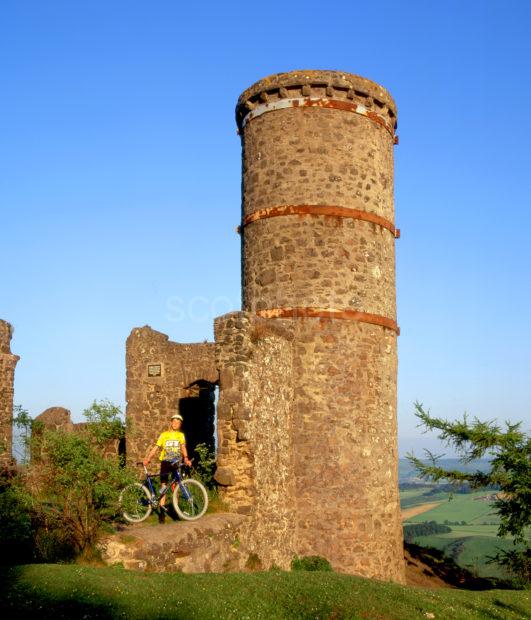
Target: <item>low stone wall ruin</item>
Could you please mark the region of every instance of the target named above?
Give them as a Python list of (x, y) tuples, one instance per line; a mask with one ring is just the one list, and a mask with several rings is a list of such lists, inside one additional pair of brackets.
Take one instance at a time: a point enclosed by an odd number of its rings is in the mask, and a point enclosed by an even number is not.
[(196, 522), (179, 522), (157, 527), (139, 525), (126, 528), (122, 531), (103, 540), (100, 544), (102, 557), (107, 564), (112, 565), (120, 564), (127, 569), (159, 572), (222, 572), (242, 570), (253, 567), (260, 568), (258, 560), (241, 543), (242, 530), (249, 528), (248, 518), (241, 515), (220, 513), (209, 515)]

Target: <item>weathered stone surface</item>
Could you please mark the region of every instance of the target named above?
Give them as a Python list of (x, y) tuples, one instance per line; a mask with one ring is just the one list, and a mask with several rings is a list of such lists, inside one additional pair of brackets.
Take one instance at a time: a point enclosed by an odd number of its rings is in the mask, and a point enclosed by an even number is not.
[(16, 364), (20, 358), (12, 354), (10, 346), (13, 330), (11, 325), (4, 320), (0, 320), (0, 467), (5, 467), (13, 464), (12, 447), (13, 411), (14, 383), (14, 376)]
[(221, 449), (218, 455), (219, 470), (230, 466), (236, 482), (222, 489), (223, 498), (233, 511), (250, 516), (251, 526), (241, 534), (241, 540), (251, 551), (259, 556), (264, 566), (276, 565), (287, 569), (295, 552), (293, 533), (295, 501), (295, 481), (292, 475), (292, 404), (293, 400), (292, 371), (293, 362), (292, 345), (293, 336), (289, 329), (280, 329), (275, 321), (260, 318), (252, 313), (240, 312), (218, 317), (215, 321), (216, 358), (218, 366), (232, 375), (240, 397), (234, 399), (234, 387), (228, 392), (220, 390), (218, 409), (230, 407), (231, 415), (218, 419), (218, 440)]
[(231, 486), (235, 484), (236, 480), (234, 473), (230, 467), (217, 467), (215, 474), (215, 479), (217, 483), (223, 486)]
[(126, 527), (123, 532), (104, 539), (100, 544), (103, 559), (109, 565), (121, 563), (125, 568), (142, 571), (169, 572), (175, 571), (191, 573), (198, 572), (220, 572), (245, 570), (251, 552), (241, 541), (242, 534), (250, 527), (249, 518), (242, 515), (221, 513), (206, 516), (196, 522), (176, 522), (157, 527), (139, 525)]
[(42, 424), (47, 430), (60, 430), (69, 432), (74, 430), (74, 425), (71, 419), (71, 413), (68, 409), (61, 407), (50, 407), (44, 411), (38, 416), (35, 419), (36, 422)]

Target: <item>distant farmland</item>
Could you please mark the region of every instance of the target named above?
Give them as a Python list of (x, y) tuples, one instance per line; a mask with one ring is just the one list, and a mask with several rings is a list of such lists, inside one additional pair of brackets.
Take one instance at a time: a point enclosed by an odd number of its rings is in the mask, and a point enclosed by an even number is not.
[(482, 491), (470, 493), (450, 494), (446, 492), (437, 492), (437, 487), (426, 486), (416, 488), (401, 490), (401, 507), (405, 514), (411, 514), (411, 509), (416, 507), (420, 511), (424, 505), (428, 509), (405, 519), (403, 525), (430, 521), (451, 527), (451, 532), (415, 537), (413, 542), (425, 547), (434, 547), (442, 550), (447, 556), (451, 557), (461, 566), (467, 568), (480, 577), (506, 577), (500, 567), (487, 562), (489, 556), (494, 555), (499, 548), (507, 549), (512, 546), (512, 541), (496, 538), (498, 518), (494, 513), (491, 499), (493, 491)]

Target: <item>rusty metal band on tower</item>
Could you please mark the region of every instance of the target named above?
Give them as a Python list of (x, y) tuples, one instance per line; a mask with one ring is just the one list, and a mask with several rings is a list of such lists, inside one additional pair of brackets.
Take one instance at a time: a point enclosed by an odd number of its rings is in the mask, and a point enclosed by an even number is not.
[(312, 318), (329, 319), (352, 320), (377, 325), (391, 330), (400, 336), (400, 329), (395, 320), (379, 315), (365, 312), (350, 310), (329, 309), (308, 307), (299, 307), (295, 308), (277, 308), (257, 311), (258, 316), (265, 318)]
[(331, 205), (282, 205), (256, 211), (244, 217), (243, 222), (243, 227), (253, 222), (269, 218), (290, 215), (309, 215), (324, 216), (356, 219), (372, 223), (390, 231), (397, 240), (400, 236), (400, 229), (398, 229), (387, 219), (370, 212), (356, 209)]
[[(379, 226), (391, 232), (396, 240), (400, 235), (400, 231), (388, 220), (370, 212), (349, 208), (326, 205), (285, 205), (258, 210), (243, 218), (243, 226), (268, 218), (292, 215), (307, 215), (350, 218), (368, 222)], [(257, 311), (258, 315), (264, 318), (311, 318), (353, 320), (381, 326), (391, 330), (400, 336), (400, 329), (396, 321), (387, 317), (376, 314), (351, 310), (329, 309), (310, 307), (285, 308), (274, 308)]]

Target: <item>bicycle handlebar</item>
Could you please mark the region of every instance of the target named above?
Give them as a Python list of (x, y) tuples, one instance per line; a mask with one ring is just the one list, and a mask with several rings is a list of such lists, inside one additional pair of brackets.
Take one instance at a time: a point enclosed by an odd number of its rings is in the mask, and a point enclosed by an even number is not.
[[(136, 463), (137, 467), (138, 466), (142, 465), (146, 474), (148, 473), (147, 466), (143, 463), (145, 462), (141, 461)], [(175, 459), (171, 461), (169, 461), (173, 464), (180, 463), (182, 467), (181, 459)], [(193, 459), (189, 459), (192, 464), (194, 460), (193, 458), (192, 458)]]

